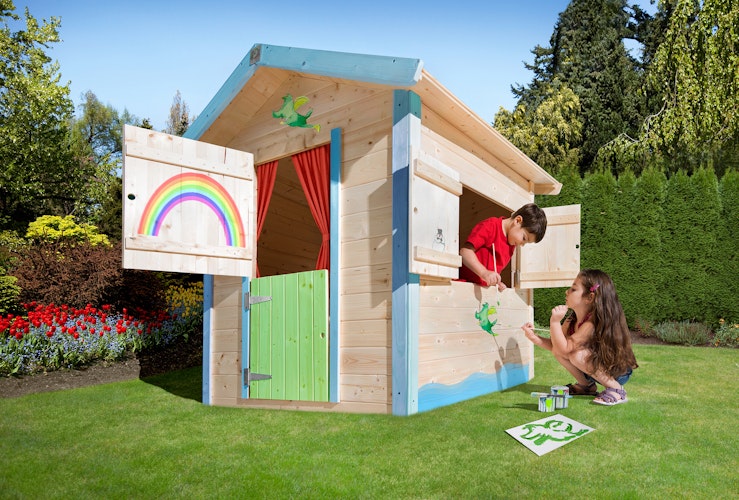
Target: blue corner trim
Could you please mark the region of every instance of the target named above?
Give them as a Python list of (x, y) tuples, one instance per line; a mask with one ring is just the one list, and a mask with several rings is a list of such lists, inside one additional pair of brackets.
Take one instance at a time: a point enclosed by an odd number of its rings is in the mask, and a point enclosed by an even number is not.
[[(242, 350), (241, 354), (242, 358), (241, 369), (241, 397), (245, 399), (249, 399), (249, 386), (245, 383), (243, 374), (245, 369), (250, 368), (250, 308), (248, 304), (242, 304), (241, 311), (241, 316), (242, 332), (241, 336), (242, 344)], [(248, 277), (242, 277), (241, 296), (242, 301), (246, 300), (246, 296), (250, 289), (250, 281)]]
[(372, 55), (298, 48), (261, 44), (255, 44), (242, 60), (203, 111), (191, 125), (183, 136), (190, 139), (199, 139), (225, 109), (253, 75), (259, 66), (278, 68), (302, 73), (399, 87), (415, 85), (420, 79), (423, 67), (423, 61), (419, 59)]
[(210, 406), (210, 337), (212, 325), (213, 289), (213, 275), (203, 275), (203, 355), (202, 378), (202, 403)]
[(340, 193), (342, 149), (342, 131), (339, 127), (331, 130), (330, 160), (330, 228), (331, 240), (330, 251), (329, 302), (329, 402), (339, 402), (340, 394), (340, 379), (339, 354), (340, 334), (339, 325), (341, 320), (339, 303), (340, 287), (340, 275), (339, 271), (340, 261), (340, 246), (337, 242), (342, 241), (340, 230)]
[(409, 198), (410, 176), (410, 165), (413, 149), (418, 147), (420, 142), (418, 117), (413, 111), (417, 95), (412, 92), (398, 90), (394, 91), (394, 122), (392, 136), (392, 330), (392, 415), (410, 415), (418, 412), (418, 323), (420, 286), (418, 274), (410, 273), (409, 250), (409, 224), (410, 202)]
[(393, 119), (393, 125), (397, 124), (402, 119), (409, 114), (421, 119), (421, 103), (420, 96), (413, 91), (405, 90), (394, 90), (394, 96)]

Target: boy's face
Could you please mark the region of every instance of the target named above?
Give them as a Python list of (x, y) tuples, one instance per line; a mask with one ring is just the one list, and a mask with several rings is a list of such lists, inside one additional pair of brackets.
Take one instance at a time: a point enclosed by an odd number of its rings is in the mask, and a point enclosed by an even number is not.
[(518, 215), (514, 220), (508, 232), (507, 238), (509, 245), (522, 246), (526, 244), (535, 242), (535, 236), (530, 232), (522, 227), (522, 218)]

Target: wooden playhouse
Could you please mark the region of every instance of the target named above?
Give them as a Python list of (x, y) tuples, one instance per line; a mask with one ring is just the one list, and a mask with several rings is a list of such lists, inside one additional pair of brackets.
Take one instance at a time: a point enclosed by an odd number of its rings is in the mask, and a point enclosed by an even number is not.
[(558, 194), (561, 184), (518, 150), (425, 71), (421, 60), (314, 50), (256, 44), (182, 138), (129, 126), (125, 128), (124, 167), (124, 267), (204, 274), (204, 316), (203, 403), (210, 405), (410, 415), (528, 382), (534, 376), (533, 347), (518, 327), (533, 318), (533, 288), (569, 285), (579, 270), (579, 206), (548, 208), (548, 232), (542, 243), (526, 245), (503, 273), (509, 287), (504, 293), (456, 280), (460, 264), (459, 247), (475, 223), (486, 217), (508, 215), (540, 194)]

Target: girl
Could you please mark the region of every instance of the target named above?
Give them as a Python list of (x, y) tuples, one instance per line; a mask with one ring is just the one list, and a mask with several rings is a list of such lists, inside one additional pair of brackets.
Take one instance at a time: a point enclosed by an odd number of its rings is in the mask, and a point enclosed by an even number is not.
[[(627, 402), (627, 397), (623, 386), (629, 378), (633, 369), (638, 367), (632, 350), (630, 334), (624, 313), (611, 278), (603, 270), (583, 269), (566, 293), (566, 305), (556, 306), (552, 311), (550, 322), (550, 338), (544, 338), (534, 333), (533, 324), (527, 323), (521, 327), (526, 335), (534, 344), (551, 351), (561, 365), (576, 378), (576, 383), (568, 385), (571, 395), (595, 395), (594, 403), (609, 406)], [(604, 391), (597, 395), (596, 381), (605, 387)], [(573, 314), (565, 316), (569, 308)]]

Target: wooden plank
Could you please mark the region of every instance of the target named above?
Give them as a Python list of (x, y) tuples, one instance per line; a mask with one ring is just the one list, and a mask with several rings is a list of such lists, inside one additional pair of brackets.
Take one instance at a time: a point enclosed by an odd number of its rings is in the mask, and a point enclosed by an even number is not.
[(341, 394), (341, 398), (342, 402), (384, 403), (389, 404), (392, 400), (389, 392), (388, 377), (384, 375), (342, 375)]
[(311, 273), (313, 288), (311, 302), (313, 320), (311, 333), (312, 363), (311, 375), (313, 390), (312, 401), (329, 401), (329, 384), (330, 380), (329, 355), (330, 344), (329, 339), (329, 274), (327, 270), (319, 270)]
[(212, 393), (212, 404), (218, 406), (235, 406), (237, 402), (237, 395), (240, 389), (240, 377), (237, 375), (222, 375), (218, 374), (211, 377)]
[(364, 320), (391, 319), (392, 297), (391, 293), (383, 292), (377, 293), (366, 293), (347, 295), (342, 297), (340, 306), (341, 316), (347, 320), (351, 320), (355, 321)]
[(391, 409), (388, 405), (377, 403), (352, 402), (342, 403), (306, 402), (296, 401), (276, 401), (256, 399), (240, 399), (237, 403), (239, 407), (276, 410), (308, 411), (313, 412), (333, 412), (367, 414), (391, 414)]
[(414, 162), (414, 169), (413, 173), (450, 193), (460, 197), (463, 189), (462, 183), (441, 171), (425, 161), (417, 157)]
[(388, 206), (369, 210), (364, 212), (345, 216), (341, 218), (342, 235), (345, 240), (357, 240), (392, 234), (392, 207)]
[(230, 259), (248, 259), (252, 253), (252, 250), (238, 247), (210, 246), (206, 246), (199, 244), (190, 244), (179, 242), (164, 241), (157, 237), (139, 235), (135, 237), (125, 238), (124, 243), (126, 249), (147, 251), (150, 252), (161, 252), (167, 254), (179, 254), (209, 257), (218, 257)]
[(347, 348), (343, 349), (341, 360), (341, 369), (342, 377), (348, 374), (361, 375), (381, 375), (388, 376), (391, 372), (391, 367), (390, 348), (382, 347), (375, 348), (365, 347), (360, 347), (356, 348)]
[(392, 206), (392, 184), (391, 180), (387, 178), (381, 179), (350, 187), (343, 185), (340, 194), (341, 198), (340, 203), (342, 217), (363, 213)]
[(500, 162), (490, 157), (480, 157), (473, 153), (475, 149), (468, 150), (463, 146), (469, 142), (466, 138), (462, 144), (442, 135), (427, 127), (422, 127), (421, 147), (424, 152), (442, 162), (459, 173), (459, 181), (465, 186), (500, 204), (508, 210), (513, 211), (525, 204), (533, 201), (533, 196), (528, 190), (528, 185), (519, 175), (514, 173), (509, 176), (503, 173), (511, 171)]
[(347, 240), (342, 241), (342, 253), (344, 257), (343, 266), (347, 268), (355, 267), (372, 266), (379, 264), (391, 263), (392, 247), (390, 235), (383, 235), (366, 239), (362, 239), (353, 241)]
[(415, 260), (436, 264), (452, 268), (459, 268), (462, 264), (462, 259), (460, 255), (437, 251), (432, 249), (418, 246), (415, 246), (413, 256)]
[(342, 321), (341, 326), (341, 348), (362, 347), (386, 347), (391, 345), (391, 320), (387, 319), (382, 319), (378, 320)]
[(352, 294), (365, 293), (391, 292), (391, 264), (380, 263), (375, 265), (345, 268), (342, 268), (340, 272), (341, 278), (341, 296)]

